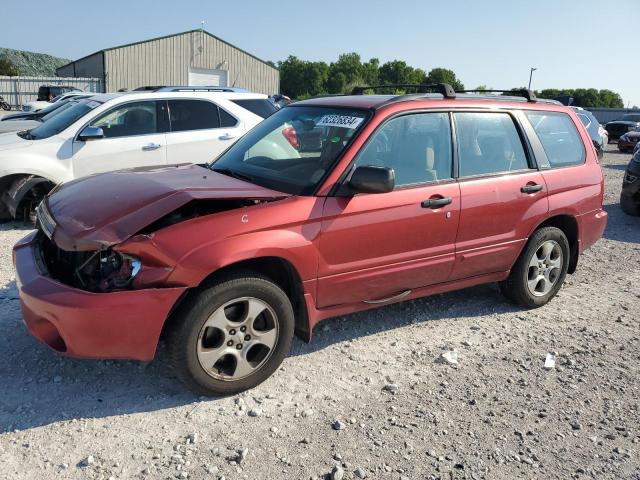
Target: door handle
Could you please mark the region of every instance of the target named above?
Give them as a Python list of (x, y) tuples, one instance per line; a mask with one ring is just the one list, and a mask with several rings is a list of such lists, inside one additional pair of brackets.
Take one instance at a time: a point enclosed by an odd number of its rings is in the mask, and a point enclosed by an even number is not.
[(452, 197), (435, 197), (437, 198), (432, 198), (425, 200), (421, 202), (421, 208), (429, 208), (436, 209), (441, 207), (452, 203)]
[(537, 192), (542, 190), (543, 189), (543, 185), (539, 184), (529, 184), (524, 186), (520, 189), (522, 193), (526, 193), (528, 194)]
[(236, 136), (234, 135), (228, 134), (230, 133), (226, 133), (218, 138), (221, 140), (230, 140), (236, 138)]
[(143, 146), (142, 149), (144, 151), (152, 151), (157, 149), (161, 147), (161, 145), (156, 143), (150, 143), (148, 144)]

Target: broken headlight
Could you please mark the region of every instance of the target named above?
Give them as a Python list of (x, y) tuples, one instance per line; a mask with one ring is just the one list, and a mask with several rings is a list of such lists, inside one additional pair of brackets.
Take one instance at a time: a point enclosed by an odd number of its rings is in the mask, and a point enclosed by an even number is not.
[(77, 281), (82, 287), (91, 291), (104, 292), (128, 288), (133, 280), (140, 270), (141, 266), (141, 262), (137, 257), (128, 254), (124, 254), (111, 250), (95, 252), (83, 263), (75, 269), (75, 276)]

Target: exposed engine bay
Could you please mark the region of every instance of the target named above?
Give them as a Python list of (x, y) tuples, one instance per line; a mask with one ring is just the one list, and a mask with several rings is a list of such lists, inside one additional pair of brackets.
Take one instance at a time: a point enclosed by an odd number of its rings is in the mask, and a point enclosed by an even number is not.
[(140, 269), (141, 263), (137, 258), (109, 249), (91, 252), (84, 251), (76, 252), (68, 252), (59, 248), (42, 233), (39, 237), (41, 259), (50, 275), (56, 280), (79, 289), (95, 292), (103, 292), (126, 289)]
[[(134, 256), (119, 252), (110, 246), (99, 250), (87, 250), (69, 251), (58, 247), (54, 241), (50, 239), (55, 228), (55, 222), (45, 207), (38, 210), (38, 218), (40, 262), (53, 279), (76, 288), (92, 292), (107, 292), (128, 289), (142, 266), (141, 260)], [(149, 235), (175, 224), (195, 218), (264, 203), (276, 199), (230, 199), (220, 200), (199, 199), (190, 201), (150, 224), (137, 233)]]

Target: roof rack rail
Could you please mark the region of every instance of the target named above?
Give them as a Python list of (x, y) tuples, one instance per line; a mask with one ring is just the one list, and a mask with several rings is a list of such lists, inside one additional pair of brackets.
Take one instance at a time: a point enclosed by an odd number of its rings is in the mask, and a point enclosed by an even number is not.
[(452, 99), (456, 98), (456, 93), (450, 84), (442, 83), (438, 84), (395, 84), (372, 86), (357, 86), (353, 88), (351, 95), (363, 95), (365, 90), (377, 90), (391, 88), (415, 88), (419, 89), (419, 93), (427, 93), (426, 90), (434, 90), (438, 93), (442, 94), (445, 99)]
[(528, 89), (499, 90), (495, 90), (491, 89), (483, 90), (476, 89), (474, 90), (460, 90), (455, 93), (495, 93), (510, 94), (514, 96), (520, 96), (526, 98), (528, 102), (536, 102), (537, 98), (535, 94), (532, 90)]

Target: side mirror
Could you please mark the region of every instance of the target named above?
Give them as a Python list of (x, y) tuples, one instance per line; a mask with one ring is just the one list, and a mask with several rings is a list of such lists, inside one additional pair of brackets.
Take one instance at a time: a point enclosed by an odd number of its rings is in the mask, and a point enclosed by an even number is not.
[(78, 141), (79, 140), (84, 142), (94, 140), (101, 139), (105, 137), (103, 130), (99, 127), (94, 127), (88, 126), (82, 131), (78, 137)]
[(386, 193), (392, 191), (395, 185), (395, 175), (394, 170), (386, 167), (370, 166), (359, 166), (354, 171), (349, 181), (349, 185), (353, 193)]

